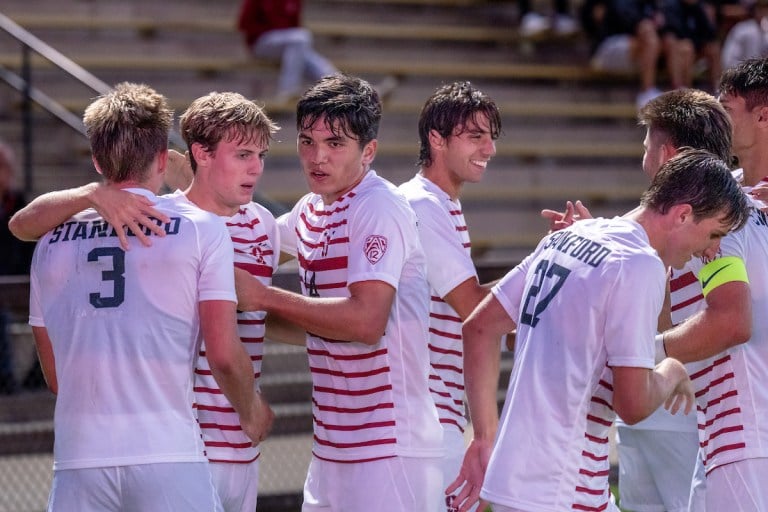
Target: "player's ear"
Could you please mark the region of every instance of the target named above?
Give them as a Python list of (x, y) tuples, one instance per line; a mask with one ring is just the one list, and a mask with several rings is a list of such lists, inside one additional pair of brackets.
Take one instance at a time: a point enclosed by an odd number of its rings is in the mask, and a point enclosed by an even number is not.
[(428, 135), (430, 146), (436, 147), (438, 148), (442, 147), (445, 143), (445, 138), (440, 135), (435, 129), (430, 130)]
[(194, 142), (191, 146), (190, 150), (192, 155), (197, 163), (205, 165), (205, 162), (211, 157), (211, 152), (206, 149), (202, 144), (198, 142)]
[(691, 205), (687, 203), (682, 203), (674, 205), (670, 209), (669, 214), (671, 219), (675, 225), (682, 226), (689, 222), (692, 222), (694, 219), (693, 210)]
[(667, 161), (673, 157), (678, 153), (678, 149), (674, 145), (669, 142), (667, 142), (661, 145), (661, 159), (660, 166)]
[(96, 171), (101, 175), (103, 175), (103, 173), (95, 157), (92, 156), (92, 162)]
[(763, 106), (756, 107), (759, 109), (758, 119), (758, 122), (762, 124), (763, 125), (768, 127), (768, 106), (763, 105)]
[(377, 149), (377, 139), (373, 139), (364, 146), (362, 152), (362, 163), (367, 167), (372, 163), (375, 157)]

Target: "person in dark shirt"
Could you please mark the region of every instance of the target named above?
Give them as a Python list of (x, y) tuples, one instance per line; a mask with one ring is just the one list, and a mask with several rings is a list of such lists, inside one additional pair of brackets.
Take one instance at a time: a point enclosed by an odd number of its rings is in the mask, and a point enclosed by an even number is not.
[(679, 56), (676, 66), (682, 81), (681, 85), (685, 87), (693, 87), (695, 67), (697, 59), (702, 58), (706, 64), (709, 92), (716, 93), (717, 86), (721, 73), (720, 46), (715, 18), (714, 8), (702, 0), (661, 0), (660, 7), (665, 21), (660, 30), (662, 37), (662, 42), (667, 54), (674, 53)]

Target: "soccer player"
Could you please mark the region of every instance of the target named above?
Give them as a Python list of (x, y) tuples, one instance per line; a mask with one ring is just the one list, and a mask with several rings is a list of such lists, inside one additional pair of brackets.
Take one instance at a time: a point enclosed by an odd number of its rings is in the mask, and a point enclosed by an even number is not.
[(459, 198), (464, 182), (476, 183), (480, 181), (490, 160), (496, 153), (495, 141), (501, 132), (501, 118), (497, 107), (492, 99), (467, 82), (456, 82), (438, 88), (425, 102), (420, 115), (418, 128), (420, 140), (419, 173), (399, 187), (418, 217), (421, 242), (427, 258), (427, 275), (430, 286), (429, 342), (431, 369), (430, 390), (435, 401), (443, 428), (446, 456), (443, 465), (445, 485), (451, 484), (458, 474), (465, 451), (464, 430), (466, 426), (464, 391), (461, 324), (491, 288), (480, 284), (470, 251), (471, 243)]
[(303, 512), (356, 510), (377, 511), (439, 511), (442, 504), (442, 430), (429, 391), (428, 316), (428, 288), (424, 255), (420, 245), (415, 214), (393, 185), (378, 176), (371, 168), (376, 153), (381, 104), (375, 90), (366, 82), (353, 76), (337, 75), (321, 79), (302, 96), (297, 105), (298, 155), (311, 192), (299, 200), (291, 212), (279, 218), (283, 250), (298, 256), (302, 295), (262, 285), (251, 277), (236, 271), (240, 310), (267, 310), (303, 327), (307, 332), (306, 342), (313, 384), (314, 446), (304, 492)]
[[(275, 219), (267, 209), (251, 200), (264, 168), (264, 160), (277, 127), (255, 103), (234, 92), (213, 92), (192, 102), (180, 118), (180, 131), (188, 147), (189, 158), (194, 177), (191, 187), (180, 197), (201, 208), (224, 218), (233, 244), (235, 265), (267, 285), (271, 284), (272, 274), (277, 269), (279, 257), (279, 237)], [(250, 442), (240, 426), (235, 409), (222, 393), (212, 373), (206, 350), (206, 339), (203, 344), (195, 369), (195, 388), (196, 408), (215, 485), (226, 512), (254, 512), (257, 503), (260, 447)], [(250, 357), (253, 368), (254, 386), (258, 386), (264, 349), (265, 311), (237, 313), (238, 336)]]
[[(747, 221), (747, 204), (727, 165), (709, 152), (688, 149), (665, 162), (642, 197), (640, 207), (620, 218), (584, 220), (544, 238), (535, 251), (498, 283), (464, 324), (466, 387), (474, 434), (458, 479), (447, 491), (452, 491), (464, 484), (457, 496), (460, 511), (466, 511), (481, 496), (493, 504), (495, 511), (572, 510), (615, 510), (608, 487), (608, 430), (617, 413), (630, 425), (644, 419), (665, 402), (675, 411), (681, 407), (688, 411), (694, 398), (684, 366), (670, 357), (655, 365), (654, 336), (665, 293), (667, 266), (684, 264), (691, 256), (717, 247), (721, 238)], [(497, 414), (495, 394), (498, 381), (498, 337), (517, 327), (516, 359), (500, 423)]]
[(170, 199), (156, 197), (167, 162), (167, 142), (172, 116), (164, 98), (146, 85), (123, 83), (88, 106), (84, 118), (96, 168), (110, 184), (146, 197), (165, 218), (156, 222), (166, 236), (153, 238), (151, 248), (127, 252), (119, 246), (117, 234), (94, 210), (86, 209), (44, 235), (36, 247), (31, 276), (30, 319), (46, 381), (57, 396), (55, 415), (54, 476), (48, 510), (166, 510), (170, 507), (204, 511), (222, 510), (212, 483), (199, 426), (191, 408), (193, 372), (201, 332), (205, 339), (212, 373), (237, 412), (244, 432), (256, 443), (266, 434), (270, 418), (253, 386), (253, 376), (247, 354), (236, 338), (232, 246), (222, 220), (198, 208)]
[[(688, 510), (690, 498), (696, 503), (703, 499), (703, 480), (691, 481), (699, 450), (698, 427), (695, 415), (670, 414), (665, 408), (659, 408), (650, 418), (630, 426), (617, 417), (617, 438), (619, 461), (619, 491), (622, 507), (629, 510), (655, 509), (679, 512)], [(686, 147), (708, 150), (725, 162), (731, 161), (732, 129), (728, 115), (717, 99), (705, 92), (692, 89), (681, 89), (665, 93), (647, 103), (639, 112), (639, 125), (647, 127), (644, 143), (643, 172), (652, 179), (664, 162)], [(691, 314), (688, 305), (677, 299), (681, 281), (675, 279), (672, 283), (672, 321), (677, 324)], [(690, 363), (685, 367), (691, 375), (699, 370), (698, 363)], [(589, 211), (580, 204), (580, 218), (591, 218)], [(659, 326), (662, 330), (670, 327), (666, 313)], [(686, 265), (694, 264), (699, 260), (695, 258)], [(681, 317), (683, 310), (689, 312)]]
[[(754, 202), (745, 228), (724, 238), (719, 251), (708, 251), (706, 260), (713, 260), (703, 268), (700, 262), (673, 276), (673, 300), (681, 304), (698, 302), (700, 310), (683, 323), (664, 333), (662, 345), (668, 355), (683, 361), (705, 361), (704, 369), (691, 375), (698, 399), (700, 434), (706, 480), (706, 509), (711, 510), (768, 510), (768, 497), (763, 476), (768, 469), (768, 431), (763, 420), (768, 403), (768, 390), (764, 385), (768, 355), (768, 317), (764, 314), (768, 305), (765, 291), (768, 287), (768, 216)], [(768, 100), (768, 59), (751, 59), (725, 71), (720, 82), (720, 100), (730, 117), (733, 127), (733, 151), (742, 169), (742, 184), (747, 192), (764, 180), (768, 169)]]
[[(228, 228), (234, 247), (235, 266), (244, 269), (266, 284), (270, 284), (273, 271), (277, 268), (279, 253), (279, 236), (274, 218), (265, 208), (250, 200), (264, 169), (264, 161), (273, 135), (278, 128), (258, 105), (239, 94), (230, 92), (213, 92), (193, 101), (181, 117), (180, 129), (188, 148), (189, 162), (179, 153), (171, 151), (169, 155), (169, 168), (163, 178), (189, 190), (169, 196), (183, 203), (191, 204), (222, 217)], [(226, 512), (255, 511), (258, 491), (259, 449), (249, 439), (239, 425), (237, 413), (224, 395), (212, 374), (204, 339), (195, 368), (196, 408), (214, 481)], [(238, 312), (238, 334), (251, 360), (256, 388), (260, 377), (266, 314), (262, 312)], [(92, 191), (92, 204), (130, 205), (133, 200), (130, 193), (108, 187), (97, 187)], [(26, 229), (40, 230), (44, 227), (22, 225)], [(116, 214), (125, 217), (131, 213), (115, 210)], [(271, 417), (271, 410), (264, 412)]]

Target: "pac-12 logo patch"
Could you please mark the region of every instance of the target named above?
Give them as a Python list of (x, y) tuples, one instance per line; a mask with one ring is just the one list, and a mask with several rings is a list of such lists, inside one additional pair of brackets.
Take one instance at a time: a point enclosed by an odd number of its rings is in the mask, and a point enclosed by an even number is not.
[(370, 235), (365, 239), (364, 249), (365, 255), (371, 264), (376, 264), (384, 255), (387, 249), (387, 238), (380, 235)]

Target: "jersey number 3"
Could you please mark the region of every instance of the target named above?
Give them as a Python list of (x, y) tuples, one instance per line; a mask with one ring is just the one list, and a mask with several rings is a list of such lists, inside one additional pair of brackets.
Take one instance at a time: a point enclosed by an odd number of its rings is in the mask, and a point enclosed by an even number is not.
[(125, 284), (125, 253), (121, 248), (115, 247), (102, 247), (91, 250), (88, 254), (88, 262), (95, 262), (102, 258), (111, 258), (112, 262), (112, 269), (103, 271), (101, 273), (103, 281), (111, 281), (113, 285), (113, 296), (104, 296), (99, 293), (90, 293), (89, 297), (91, 306), (92, 305), (96, 308), (106, 308), (117, 307), (124, 302)]
[(538, 264), (535, 271), (534, 282), (528, 290), (521, 315), (521, 323), (534, 327), (538, 324), (540, 316), (547, 306), (563, 285), (571, 270), (555, 263), (551, 263), (547, 260), (541, 260)]

